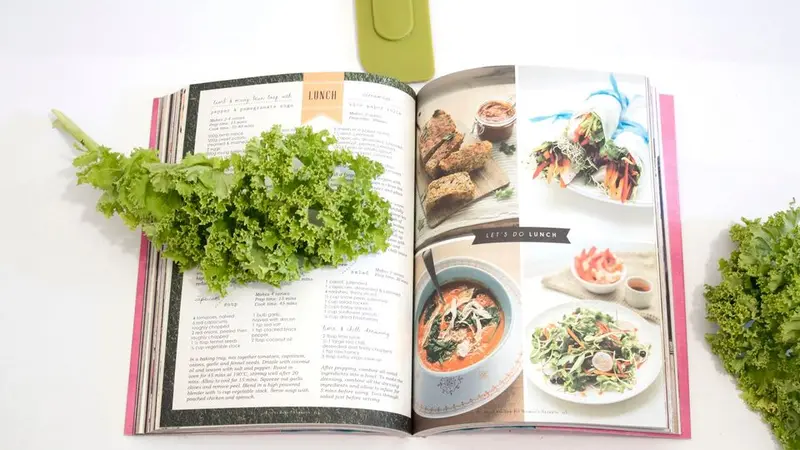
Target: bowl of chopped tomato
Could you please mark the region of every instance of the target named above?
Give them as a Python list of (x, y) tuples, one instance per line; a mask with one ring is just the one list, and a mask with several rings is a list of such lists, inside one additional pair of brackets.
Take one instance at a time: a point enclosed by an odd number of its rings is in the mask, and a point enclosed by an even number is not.
[(591, 293), (600, 294), (609, 294), (618, 288), (625, 280), (627, 272), (624, 262), (609, 249), (600, 250), (593, 246), (588, 249), (583, 249), (580, 254), (575, 257), (571, 265), (571, 271), (576, 280), (586, 289)]

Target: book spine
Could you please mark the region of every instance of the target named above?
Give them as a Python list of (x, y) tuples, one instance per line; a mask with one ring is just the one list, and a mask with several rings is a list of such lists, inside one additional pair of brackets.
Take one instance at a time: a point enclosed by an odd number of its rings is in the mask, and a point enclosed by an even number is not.
[[(140, 244), (139, 262), (135, 300), (133, 326), (126, 407), (124, 430), (125, 435), (135, 435), (136, 412), (138, 393), (139, 366), (142, 355), (141, 347), (144, 309), (144, 300), (147, 269), (147, 256), (150, 242), (142, 232)], [(149, 144), (149, 148), (155, 148), (157, 143), (158, 114), (160, 101), (157, 97), (152, 104)]]

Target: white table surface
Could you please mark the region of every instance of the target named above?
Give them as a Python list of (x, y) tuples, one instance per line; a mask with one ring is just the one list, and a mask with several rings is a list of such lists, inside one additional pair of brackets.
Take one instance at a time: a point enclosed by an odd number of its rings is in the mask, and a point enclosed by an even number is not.
[[(70, 114), (100, 141), (120, 151), (147, 144), (151, 98), (191, 82), (264, 74), (316, 70), (361, 70), (357, 57), (352, 1), (259, 1), (141, 0), (122, 3), (90, 0), (24, 2), (9, 0), (0, 3), (0, 229), (0, 449), (139, 449), (372, 448), (378, 444), (415, 448), (514, 447), (576, 449), (592, 448), (639, 449), (774, 448), (767, 426), (739, 400), (734, 385), (708, 349), (703, 336), (710, 328), (704, 319), (703, 282), (717, 282), (716, 260), (731, 251), (725, 229), (742, 216), (764, 216), (787, 206), (792, 196), (800, 194), (798, 146), (787, 137), (798, 134), (796, 108), (800, 101), (800, 39), (794, 34), (800, 7), (796, 1), (659, 1), (532, 1), (430, 0), (438, 75), (473, 66), (506, 63), (561, 65), (645, 73), (665, 92), (675, 94), (688, 308), (693, 438), (687, 441), (511, 433), (414, 439), (350, 436), (178, 436), (126, 437), (122, 435), (139, 237), (116, 220), (107, 221), (94, 211), (95, 191), (75, 187), (66, 140), (49, 126), (48, 110), (54, 106)], [(506, 44), (497, 44), (485, 37), (484, 26), (503, 34)]]

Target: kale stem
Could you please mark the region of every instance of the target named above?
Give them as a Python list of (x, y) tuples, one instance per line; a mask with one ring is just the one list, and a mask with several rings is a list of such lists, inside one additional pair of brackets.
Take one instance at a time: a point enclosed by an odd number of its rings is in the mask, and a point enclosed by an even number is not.
[(53, 126), (62, 130), (69, 134), (87, 150), (92, 151), (97, 151), (100, 146), (68, 117), (59, 110), (53, 109), (52, 112), (56, 118), (53, 122)]

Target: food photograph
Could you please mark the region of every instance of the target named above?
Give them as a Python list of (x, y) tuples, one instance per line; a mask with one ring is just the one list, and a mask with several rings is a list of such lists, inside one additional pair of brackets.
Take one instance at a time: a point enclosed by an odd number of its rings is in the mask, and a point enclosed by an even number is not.
[[(517, 79), (518, 89), (519, 195), (526, 207), (520, 213), (520, 226), (541, 226), (542, 210), (547, 212), (548, 226), (565, 226), (573, 229), (573, 236), (616, 235), (649, 242), (655, 240), (655, 195), (653, 178), (656, 174), (647, 119), (647, 86), (645, 78), (618, 73), (598, 72), (580, 72), (522, 66), (518, 68)], [(592, 218), (591, 228), (582, 224), (587, 216)], [(589, 235), (581, 234), (588, 229)]]
[(525, 245), (522, 249), (523, 329), (525, 420), (552, 423), (577, 422), (597, 425), (654, 428), (667, 426), (668, 416), (664, 353), (662, 289), (659, 285), (661, 267), (654, 244), (612, 240), (552, 245)]
[(413, 409), (417, 426), (424, 429), (461, 423), (490, 422), (514, 422), (523, 420), (522, 366), (523, 362), (521, 334), (523, 325), (519, 279), (519, 243), (505, 243), (489, 245), (472, 245), (472, 236), (439, 242), (416, 254), (415, 267), (414, 340), (415, 351), (413, 371), (414, 389)]
[(419, 93), (417, 117), (416, 194), (417, 221), (416, 228), (416, 249), (442, 239), (459, 235), (464, 229), (484, 226), (514, 226), (518, 224), (516, 132), (517, 122), (515, 71), (513, 65), (469, 70), (445, 76), (426, 85)]

